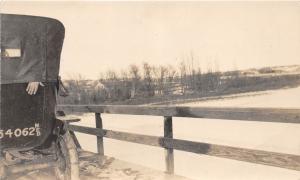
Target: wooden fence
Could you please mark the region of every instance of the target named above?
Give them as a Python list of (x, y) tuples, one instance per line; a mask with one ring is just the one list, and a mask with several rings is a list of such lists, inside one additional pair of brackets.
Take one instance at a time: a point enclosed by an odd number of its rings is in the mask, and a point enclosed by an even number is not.
[[(219, 157), (260, 164), (300, 171), (300, 155), (287, 154), (281, 153), (227, 146), (177, 139), (173, 139), (173, 134), (172, 117), (184, 117), (199, 118), (198, 121), (202, 118), (225, 120), (253, 121), (264, 122), (289, 123), (300, 123), (300, 109), (265, 108), (231, 108), (209, 107), (189, 107), (167, 106), (134, 106), (114, 105), (110, 106), (94, 105), (59, 105), (57, 109), (67, 112), (95, 113), (96, 128), (86, 127), (69, 124), (68, 127), (70, 131), (75, 131), (97, 136), (97, 142), (98, 152), (100, 155), (104, 155), (103, 137), (124, 141), (159, 147), (165, 148), (166, 152), (165, 161), (166, 159), (166, 173), (174, 173), (174, 158), (173, 149), (177, 150)], [(154, 136), (137, 134), (103, 129), (101, 113), (116, 114), (139, 115), (160, 116), (164, 117), (164, 136), (160, 137)]]

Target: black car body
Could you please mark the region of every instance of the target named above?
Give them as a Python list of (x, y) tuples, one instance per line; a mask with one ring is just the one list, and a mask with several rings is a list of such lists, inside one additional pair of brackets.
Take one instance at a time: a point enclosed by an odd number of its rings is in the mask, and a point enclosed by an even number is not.
[[(51, 140), (55, 122), (56, 86), (58, 79), (61, 52), (65, 33), (64, 26), (57, 20), (49, 18), (22, 15), (0, 14), (1, 26), (1, 62), (1, 108), (0, 131), (0, 146), (1, 150), (10, 149), (28, 149), (40, 146)], [(29, 82), (41, 82), (44, 86), (39, 87), (37, 94), (33, 95), (29, 95), (26, 91), (26, 87)]]

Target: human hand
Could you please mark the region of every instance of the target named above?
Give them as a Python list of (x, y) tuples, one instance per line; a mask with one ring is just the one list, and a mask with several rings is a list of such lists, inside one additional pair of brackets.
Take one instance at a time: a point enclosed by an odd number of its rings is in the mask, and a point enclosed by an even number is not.
[(29, 95), (35, 95), (38, 89), (40, 82), (29, 82), (27, 87), (26, 90)]

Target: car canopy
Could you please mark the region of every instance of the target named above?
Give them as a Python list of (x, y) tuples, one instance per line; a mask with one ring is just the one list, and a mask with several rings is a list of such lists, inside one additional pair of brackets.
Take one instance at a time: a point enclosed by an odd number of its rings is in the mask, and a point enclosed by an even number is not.
[(24, 83), (33, 81), (44, 82), (48, 82), (57, 81), (59, 71), (60, 57), (62, 47), (64, 38), (64, 27), (58, 20), (42, 17), (6, 14), (0, 14), (0, 21), (1, 31), (0, 29), (1, 39), (0, 43), (1, 45), (1, 84)]

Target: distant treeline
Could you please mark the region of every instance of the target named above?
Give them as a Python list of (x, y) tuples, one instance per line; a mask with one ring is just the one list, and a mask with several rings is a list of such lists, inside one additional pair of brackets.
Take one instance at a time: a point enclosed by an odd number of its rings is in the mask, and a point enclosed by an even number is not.
[(97, 80), (87, 80), (79, 75), (71, 80), (64, 81), (66, 87), (69, 91), (69, 97), (59, 98), (59, 102), (65, 104), (140, 104), (173, 99), (178, 99), (188, 97), (202, 97), (214, 95), (219, 95), (264, 90), (281, 88), (291, 86), (296, 86), (300, 84), (300, 73), (286, 73), (280, 68), (271, 68), (251, 69), (247, 71), (236, 71), (220, 72), (215, 68), (206, 69), (204, 73), (200, 67), (195, 67), (191, 64), (183, 61), (176, 68), (170, 65), (166, 66), (157, 66), (144, 63), (140, 66), (134, 65), (130, 65), (127, 70), (120, 72), (109, 70)]

